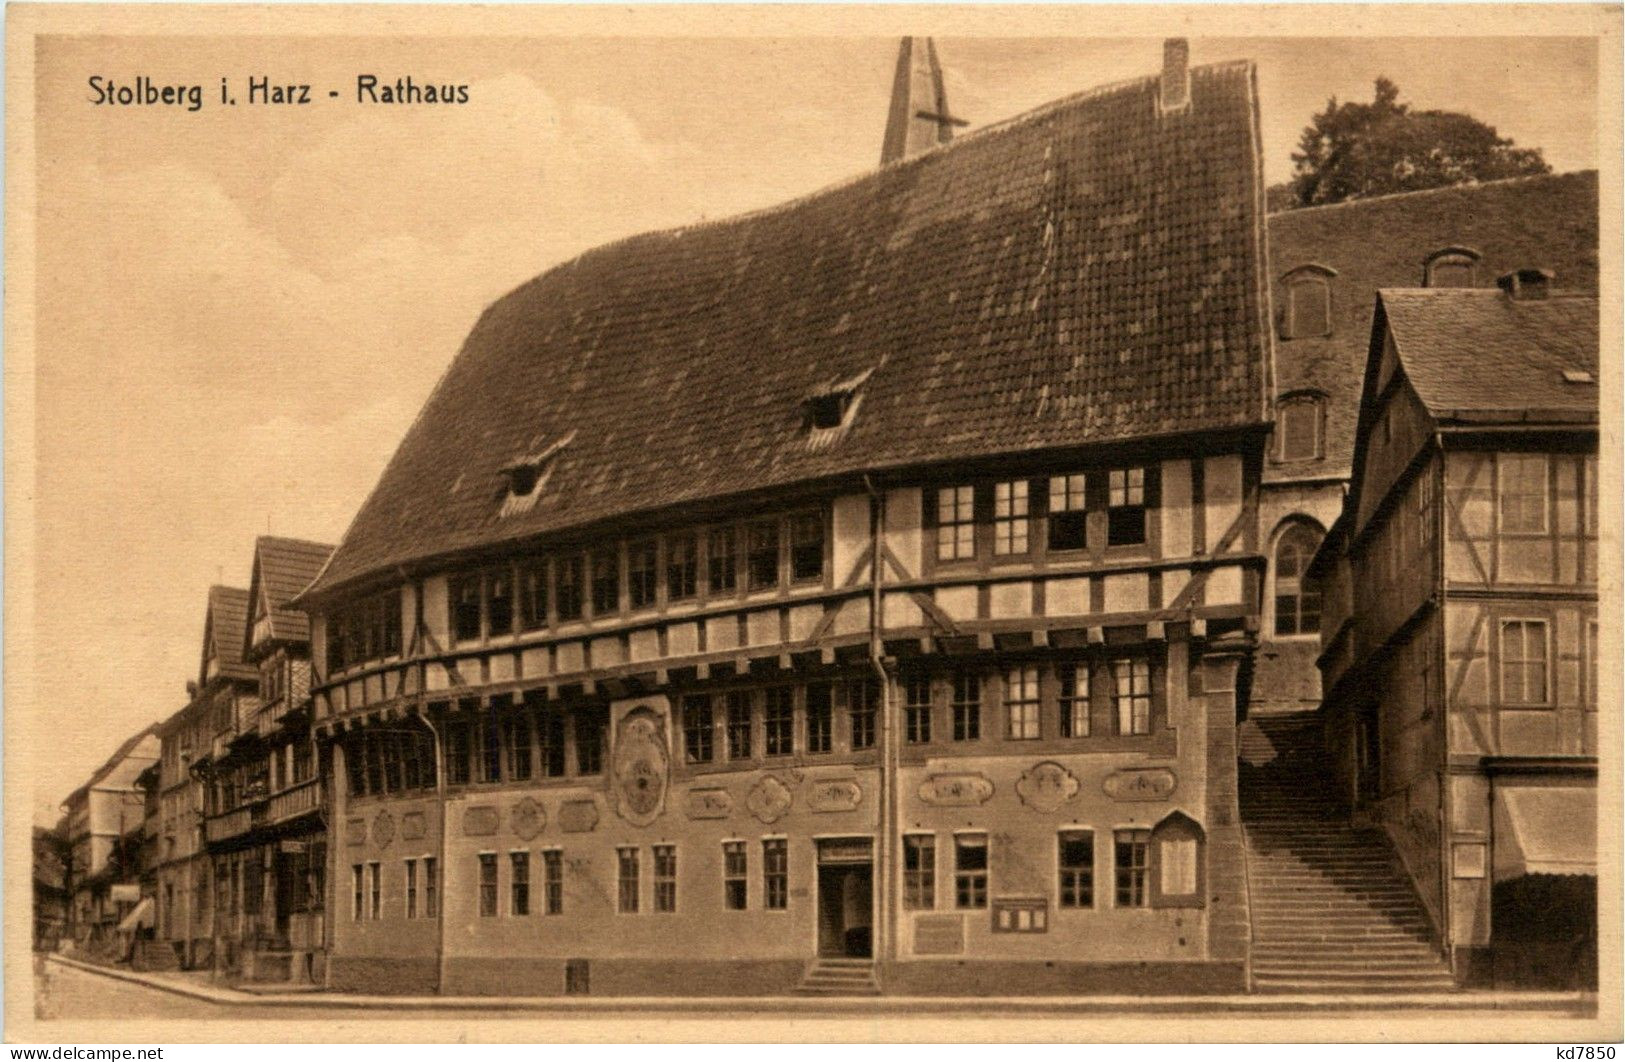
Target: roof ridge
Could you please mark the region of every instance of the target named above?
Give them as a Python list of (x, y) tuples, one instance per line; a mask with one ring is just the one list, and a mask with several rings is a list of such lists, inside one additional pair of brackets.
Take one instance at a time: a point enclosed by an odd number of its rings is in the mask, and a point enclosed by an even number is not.
[[(1063, 109), (1140, 86), (1158, 84), (1159, 74), (1122, 79), (1086, 89), (982, 126), (943, 144), (939, 144), (917, 154), (853, 174), (792, 198), (744, 212), (669, 227), (646, 230), (586, 249), (571, 257), (546, 269), (518, 286), (523, 288), (547, 275), (565, 270), (596, 254), (616, 249), (634, 241), (664, 237), (673, 238), (788, 212), (820, 198), (876, 178), (878, 174), (895, 172), (950, 154), (966, 144), (973, 144), (998, 134), (1022, 127)], [(1235, 59), (1190, 67), (1190, 75), (1253, 68), (1253, 60)]]
[(1266, 217), (1271, 218), (1301, 215), (1311, 211), (1328, 211), (1338, 208), (1411, 197), (1418, 197), (1467, 189), (1495, 187), (1538, 181), (1597, 174), (1597, 169), (1589, 168), (1556, 173), (1530, 174), (1485, 181), (1473, 181), (1408, 191), (1394, 192), (1381, 195), (1347, 199), (1332, 203), (1318, 204), (1269, 212)]

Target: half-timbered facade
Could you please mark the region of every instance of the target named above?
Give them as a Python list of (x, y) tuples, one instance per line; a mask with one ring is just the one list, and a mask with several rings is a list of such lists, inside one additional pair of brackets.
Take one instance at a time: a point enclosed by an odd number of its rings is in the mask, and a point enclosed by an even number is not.
[(315, 725), (334, 750), (332, 978), (334, 987), (512, 993), (747, 993), (879, 985), (889, 992), (1240, 988), (1248, 919), (1235, 793), (1235, 724), (1263, 570), (1256, 509), (1268, 424), (1269, 344), (1254, 76), (1249, 64), (1186, 68), (1184, 42), (1170, 42), (1163, 75), (1084, 94), (926, 151), (821, 194), (749, 217), (636, 238), (589, 253), (523, 286), (488, 309), (326, 567), (298, 604), (312, 611)]
[(1595, 983), (1596, 918), (1598, 301), (1594, 296), (1551, 290), (1549, 272), (1524, 268), (1501, 276), (1500, 289), (1384, 290), (1377, 300), (1349, 503), (1314, 567), (1329, 587), (1323, 657), (1326, 724), (1340, 786), (1358, 816), (1385, 829), (1420, 895), (1460, 980), (1504, 983)]
[(240, 697), (231, 724), (218, 734), (218, 753), (209, 760), (210, 810), (204, 831), (216, 881), (223, 889), (225, 919), (217, 919), (217, 965), (225, 972), (251, 980), (323, 980), (326, 942), (324, 791), (309, 723), (309, 623), (304, 613), (288, 608), (288, 601), (311, 581), (331, 552), (329, 545), (263, 535), (256, 541), (248, 592), (242, 597), (242, 613), (222, 636), (234, 636)]

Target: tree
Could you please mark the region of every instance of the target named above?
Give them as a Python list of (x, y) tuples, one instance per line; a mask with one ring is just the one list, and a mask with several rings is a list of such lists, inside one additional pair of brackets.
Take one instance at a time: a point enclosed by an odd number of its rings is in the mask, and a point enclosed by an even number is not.
[(1399, 89), (1391, 80), (1378, 77), (1372, 103), (1339, 103), (1334, 96), (1304, 130), (1293, 158), (1292, 206), (1310, 206), (1372, 196), (1551, 172), (1539, 149), (1519, 148), (1492, 127), (1468, 115), (1444, 110), (1416, 111), (1398, 100)]

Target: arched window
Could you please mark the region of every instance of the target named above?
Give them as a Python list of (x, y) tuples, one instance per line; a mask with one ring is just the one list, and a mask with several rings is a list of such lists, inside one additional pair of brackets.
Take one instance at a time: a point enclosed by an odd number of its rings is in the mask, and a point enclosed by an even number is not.
[(1323, 456), (1324, 396), (1316, 393), (1301, 393), (1283, 397), (1277, 404), (1277, 458), (1284, 462), (1311, 460)]
[(1310, 562), (1319, 546), (1322, 535), (1308, 524), (1292, 523), (1280, 536), (1276, 545), (1274, 582), (1275, 620), (1275, 634), (1279, 636), (1318, 634), (1320, 624), (1321, 594), (1318, 584), (1307, 576)]
[(1337, 275), (1335, 270), (1323, 265), (1310, 263), (1293, 269), (1282, 277), (1285, 293), (1285, 303), (1281, 317), (1281, 333), (1283, 340), (1330, 335), (1333, 330), (1330, 279)]
[(1472, 287), (1476, 285), (1476, 266), (1482, 255), (1470, 248), (1454, 246), (1437, 249), (1423, 261), (1423, 287)]

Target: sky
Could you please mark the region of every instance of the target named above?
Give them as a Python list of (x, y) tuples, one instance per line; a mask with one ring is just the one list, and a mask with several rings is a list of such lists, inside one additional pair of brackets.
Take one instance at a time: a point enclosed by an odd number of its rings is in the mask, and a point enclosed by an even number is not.
[[(593, 246), (637, 232), (734, 214), (806, 194), (877, 165), (895, 60), (896, 38), (705, 39), (80, 37), (43, 38), (36, 52), (37, 251), (35, 644), (39, 661), (72, 659), (73, 740), (57, 742), (37, 775), (36, 814), (50, 810), (131, 733), (180, 709), (199, 666), (206, 590), (214, 582), (246, 587), (255, 535), (271, 533), (336, 543), (482, 308), (526, 279)], [(1596, 47), (1591, 39), (1525, 38), (1192, 38), (1193, 64), (1249, 57), (1258, 64), (1266, 180), (1287, 180), (1299, 131), (1328, 98), (1369, 99), (1374, 78), (1387, 75), (1415, 107), (1467, 111), (1565, 171), (1596, 166)], [(977, 127), (1086, 88), (1157, 71), (1160, 39), (937, 38), (951, 111)], [(451, 108), (355, 104), (357, 74), (469, 85), (469, 103)], [(202, 109), (92, 105), (90, 76), (130, 83), (137, 77), (204, 87)], [(245, 106), (249, 75), (314, 86), (309, 107)], [(228, 77), (239, 106), (218, 105), (220, 77)]]

